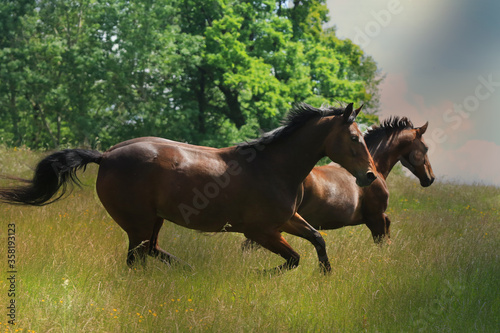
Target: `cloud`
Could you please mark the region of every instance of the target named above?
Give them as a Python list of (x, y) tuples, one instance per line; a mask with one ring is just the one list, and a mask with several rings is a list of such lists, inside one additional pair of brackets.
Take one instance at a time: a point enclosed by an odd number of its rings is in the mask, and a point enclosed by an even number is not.
[(412, 95), (408, 91), (408, 86), (404, 73), (389, 73), (386, 77), (380, 87), (381, 97), (380, 101), (381, 105), (381, 110), (380, 114), (381, 118), (386, 118), (390, 116), (406, 116), (416, 123), (423, 123), (425, 122), (424, 118), (415, 105), (409, 102), (408, 97)]
[(441, 178), (445, 180), (457, 180), (468, 183), (476, 182), (498, 186), (500, 186), (500, 174), (497, 169), (500, 164), (500, 146), (493, 142), (480, 140), (469, 140), (462, 146), (456, 149), (450, 150), (445, 150), (438, 148), (434, 153), (429, 156), (433, 169), (438, 179)]
[(465, 142), (465, 138), (472, 136), (476, 130), (474, 124), (471, 119), (457, 114), (453, 110), (455, 104), (451, 101), (443, 101), (434, 105), (429, 105), (424, 96), (410, 92), (408, 86), (406, 78), (403, 73), (392, 73), (387, 75), (381, 86), (381, 110), (379, 116), (383, 119), (393, 116), (407, 117), (413, 122), (416, 127), (422, 126), (425, 122), (429, 122), (429, 130), (426, 136), (429, 142), (450, 145), (454, 145)]

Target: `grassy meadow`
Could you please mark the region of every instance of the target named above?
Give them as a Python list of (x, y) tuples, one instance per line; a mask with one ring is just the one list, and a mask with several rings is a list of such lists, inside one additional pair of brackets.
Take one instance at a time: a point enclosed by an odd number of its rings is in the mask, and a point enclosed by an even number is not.
[[(130, 270), (126, 265), (127, 238), (125, 234), (107, 214), (96, 197), (94, 184), (97, 168), (94, 164), (80, 177), (87, 186), (76, 188), (69, 197), (52, 205), (36, 208), (0, 204), (0, 268), (7, 273), (7, 239), (8, 223), (16, 225), (16, 326), (8, 325), (7, 308), (9, 300), (7, 274), (3, 273), (0, 282), (0, 332), (500, 332), (500, 264), (499, 260), (500, 230), (500, 188), (479, 185), (473, 186), (438, 182), (427, 188), (421, 188), (415, 177), (406, 177), (400, 173), (389, 176), (391, 198), (388, 212), (392, 221), (392, 244), (381, 247), (374, 245), (367, 226), (349, 227), (323, 233), (334, 271), (328, 275), (321, 275), (313, 246), (304, 240), (288, 235), (284, 236), (301, 255), (301, 264), (297, 269), (274, 276), (258, 273), (263, 269), (283, 263), (281, 257), (261, 249), (245, 253), (239, 248), (244, 236), (237, 234), (205, 234), (166, 223), (160, 234), (160, 246), (193, 266), (192, 270), (179, 266), (169, 267), (149, 258), (147, 267)], [(0, 149), (0, 173), (28, 177), (41, 154), (26, 150)], [(2, 187), (10, 183), (2, 180)]]

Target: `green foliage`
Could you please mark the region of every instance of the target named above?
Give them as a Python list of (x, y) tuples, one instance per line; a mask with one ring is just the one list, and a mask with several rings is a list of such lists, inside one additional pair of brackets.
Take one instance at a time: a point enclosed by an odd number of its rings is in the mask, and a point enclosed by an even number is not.
[[(210, 0), (206, 1), (180, 0), (141, 1), (42, 0), (38, 1), (3, 1), (0, 6), (0, 142), (13, 146), (24, 145), (34, 148), (50, 148), (82, 145), (105, 148), (128, 138), (152, 135), (199, 144), (224, 146), (258, 135), (259, 131), (273, 129), (293, 103), (304, 101), (317, 106), (342, 102), (365, 103), (367, 112), (374, 115), (378, 107), (378, 86), (380, 79), (376, 63), (349, 40), (338, 40), (333, 29), (324, 30), (323, 25), (328, 22), (328, 11), (323, 0), (295, 1), (291, 7), (289, 1)], [(378, 117), (372, 116), (361, 121), (376, 121)]]

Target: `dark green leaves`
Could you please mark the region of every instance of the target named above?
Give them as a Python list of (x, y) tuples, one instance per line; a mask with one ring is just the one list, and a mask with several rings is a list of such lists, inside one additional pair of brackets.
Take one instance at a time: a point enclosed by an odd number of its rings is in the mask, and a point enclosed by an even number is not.
[(333, 29), (324, 31), (322, 27), (328, 20), (325, 1), (297, 1), (289, 8), (289, 1), (167, 0), (151, 1), (93, 1), (43, 0), (39, 1), (5, 1), (0, 4), (0, 142), (10, 145), (24, 144), (34, 148), (85, 145), (106, 148), (115, 143), (129, 138), (148, 135), (215, 146), (224, 146), (256, 136), (260, 130), (275, 128), (292, 103), (302, 101), (314, 104), (345, 102), (364, 103), (373, 111), (377, 109), (379, 80), (376, 64), (351, 42), (337, 39)]

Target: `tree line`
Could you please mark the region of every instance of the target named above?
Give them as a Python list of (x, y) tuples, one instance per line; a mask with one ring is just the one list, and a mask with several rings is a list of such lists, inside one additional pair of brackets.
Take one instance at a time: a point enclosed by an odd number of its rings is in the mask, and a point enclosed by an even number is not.
[(158, 136), (191, 143), (218, 147), (232, 144), (257, 136), (260, 131), (274, 128), (294, 102), (306, 102), (316, 106), (341, 102), (364, 103), (367, 111), (360, 120), (369, 123), (377, 122), (379, 72), (373, 59), (350, 41), (337, 38), (334, 28), (323, 28), (329, 20), (325, 0), (253, 0), (108, 0), (3, 0), (0, 5), (0, 144), (48, 149), (67, 146), (108, 147), (120, 141), (139, 136)]

